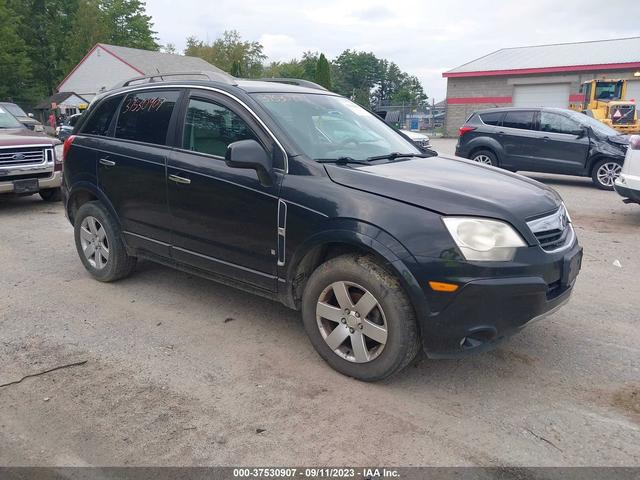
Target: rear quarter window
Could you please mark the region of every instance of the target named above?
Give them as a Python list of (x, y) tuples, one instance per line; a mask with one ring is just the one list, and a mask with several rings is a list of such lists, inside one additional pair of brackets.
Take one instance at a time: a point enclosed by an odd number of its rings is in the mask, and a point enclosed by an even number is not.
[(132, 140), (147, 143), (162, 145), (166, 144), (167, 133), (172, 114), (180, 94), (180, 91), (155, 91), (131, 93), (127, 96), (120, 107), (115, 134), (117, 138)]
[(89, 112), (89, 117), (81, 130), (82, 134), (103, 136), (107, 136), (111, 122), (122, 99), (122, 96), (120, 95), (105, 100), (98, 104), (92, 113)]

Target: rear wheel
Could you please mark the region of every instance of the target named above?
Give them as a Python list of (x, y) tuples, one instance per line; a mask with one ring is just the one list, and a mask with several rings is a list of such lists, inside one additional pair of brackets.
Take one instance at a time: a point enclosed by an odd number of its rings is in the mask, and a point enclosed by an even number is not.
[(44, 202), (58, 202), (62, 200), (61, 192), (61, 188), (52, 188), (50, 189), (44, 189), (39, 191), (39, 194)]
[(619, 162), (609, 159), (603, 159), (596, 163), (592, 172), (592, 180), (598, 188), (605, 190), (613, 190), (615, 181), (621, 173), (622, 166)]
[(359, 255), (343, 255), (326, 262), (313, 272), (305, 288), (302, 303), (303, 322), (308, 335), (317, 352), (336, 370), (346, 375), (365, 381), (376, 381), (387, 377), (400, 370), (416, 357), (419, 347), (418, 330), (412, 306), (398, 279), (384, 268), (372, 257)]
[(492, 151), (486, 150), (481, 150), (473, 153), (471, 160), (479, 163), (487, 165), (498, 166), (497, 159), (495, 155)]
[(113, 217), (100, 202), (94, 201), (83, 204), (75, 215), (74, 230), (76, 247), (82, 263), (90, 274), (99, 281), (108, 282), (115, 281), (130, 275), (136, 266), (136, 258), (128, 255), (121, 236), (121, 232), (117, 223)]

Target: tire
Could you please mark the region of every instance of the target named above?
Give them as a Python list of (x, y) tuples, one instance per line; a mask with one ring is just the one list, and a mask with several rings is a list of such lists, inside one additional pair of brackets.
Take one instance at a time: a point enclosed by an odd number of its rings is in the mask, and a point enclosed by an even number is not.
[[(74, 229), (75, 242), (77, 251), (84, 266), (95, 279), (104, 282), (112, 282), (129, 276), (135, 268), (136, 258), (127, 254), (118, 223), (107, 209), (99, 201), (87, 202), (80, 207), (75, 216)], [(86, 255), (85, 251), (90, 251), (93, 247), (93, 255)]]
[[(384, 268), (371, 256), (350, 254), (334, 258), (319, 266), (311, 275), (304, 290), (302, 301), (302, 312), (304, 327), (315, 349), (330, 366), (342, 374), (364, 381), (378, 381), (398, 372), (416, 357), (420, 346), (418, 330), (414, 311), (409, 299), (398, 279)], [(346, 286), (347, 297), (354, 305), (351, 314), (344, 314), (345, 296), (340, 303), (335, 293), (341, 285)], [(370, 301), (376, 305), (366, 314), (367, 306), (357, 303), (361, 298)], [(357, 339), (363, 341), (361, 349), (355, 348)], [(320, 307), (328, 316), (316, 315)], [(356, 318), (356, 310), (360, 310), (364, 313)], [(328, 341), (334, 342), (335, 349), (329, 346)], [(381, 334), (386, 329), (386, 335)]]
[(613, 182), (619, 175), (623, 165), (619, 162), (611, 159), (602, 159), (595, 164), (592, 170), (592, 179), (594, 183), (599, 189), (606, 190), (614, 190)]
[(44, 189), (39, 191), (39, 194), (43, 201), (48, 202), (58, 202), (62, 200), (61, 188), (52, 188), (50, 189)]
[(475, 162), (487, 165), (491, 165), (497, 167), (498, 163), (496, 155), (492, 151), (488, 150), (480, 150), (475, 152), (471, 155), (470, 159)]

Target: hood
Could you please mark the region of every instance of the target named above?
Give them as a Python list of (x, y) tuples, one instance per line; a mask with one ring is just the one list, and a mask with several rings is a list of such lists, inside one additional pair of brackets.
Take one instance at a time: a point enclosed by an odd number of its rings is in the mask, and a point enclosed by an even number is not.
[(40, 123), (39, 121), (33, 118), (26, 116), (15, 116), (15, 118), (19, 121), (24, 124), (35, 125), (39, 125)]
[(0, 147), (36, 145), (42, 145), (46, 144), (51, 145), (56, 145), (61, 143), (59, 140), (52, 138), (41, 132), (37, 132), (24, 128), (17, 128), (13, 129), (0, 129)]
[(363, 166), (324, 164), (331, 180), (341, 185), (394, 199), (446, 215), (465, 215), (495, 218), (507, 221), (523, 232), (528, 230), (525, 225), (527, 219), (552, 212), (560, 206), (562, 200), (554, 190), (538, 182), (519, 175), (459, 158), (441, 155), (434, 157), (413, 159), (368, 166)]
[(607, 136), (607, 140), (612, 143), (616, 145), (628, 145), (630, 140), (630, 136), (628, 135), (613, 135), (608, 137)]

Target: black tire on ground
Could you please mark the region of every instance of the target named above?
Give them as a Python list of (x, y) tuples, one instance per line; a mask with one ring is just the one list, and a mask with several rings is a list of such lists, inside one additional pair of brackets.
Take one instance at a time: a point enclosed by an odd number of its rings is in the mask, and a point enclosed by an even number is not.
[[(497, 157), (493, 151), (489, 150), (479, 150), (474, 152), (470, 157), (471, 160), (476, 162), (494, 166), (498, 168), (498, 162)], [(481, 162), (479, 159), (483, 156), (489, 159), (490, 163), (488, 163), (485, 161)]]
[(52, 188), (50, 189), (44, 189), (39, 191), (39, 194), (44, 202), (57, 202), (61, 201), (62, 197), (60, 188)]
[[(415, 358), (420, 348), (419, 333), (414, 310), (399, 280), (371, 256), (349, 254), (331, 259), (318, 267), (309, 278), (304, 291), (302, 301), (302, 312), (304, 327), (315, 349), (330, 366), (341, 373), (363, 381), (379, 381), (401, 370)], [(350, 282), (362, 286), (373, 295), (384, 312), (387, 326), (387, 336), (385, 346), (376, 358), (364, 363), (356, 363), (343, 358), (331, 349), (321, 334), (316, 315), (317, 304), (322, 293), (335, 282)], [(342, 347), (352, 347), (350, 339), (346, 339)]]
[(594, 183), (599, 189), (606, 190), (614, 190), (613, 183), (608, 184), (601, 181), (601, 177), (599, 177), (599, 173), (602, 168), (606, 168), (607, 165), (613, 165), (617, 166), (618, 170), (618, 175), (622, 165), (620, 162), (610, 159), (602, 159), (595, 164), (593, 168), (591, 177)]
[[(83, 204), (75, 214), (74, 233), (77, 252), (83, 264), (89, 273), (96, 279), (103, 282), (112, 282), (129, 276), (135, 269), (137, 258), (128, 255), (122, 239), (122, 235), (118, 224), (108, 210), (99, 201), (94, 201)], [(83, 220), (88, 216), (95, 217), (105, 230), (109, 249), (109, 257), (104, 267), (99, 269), (91, 265), (88, 260), (83, 251), (81, 241), (81, 228)]]

